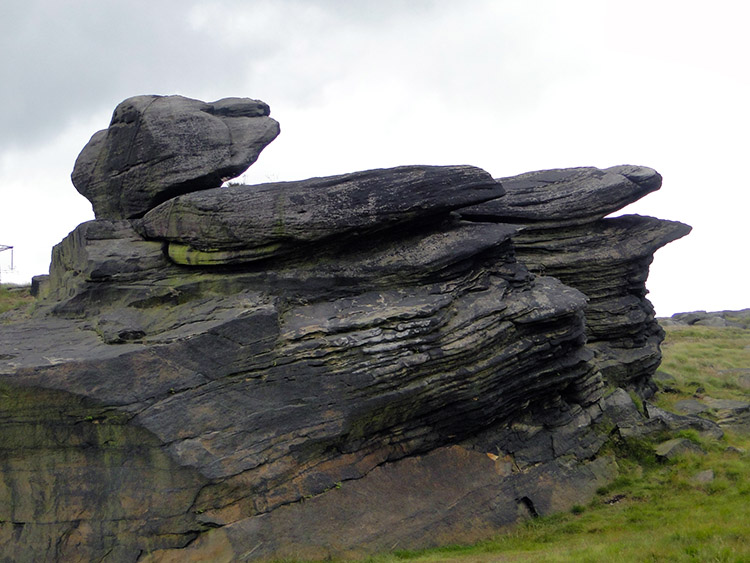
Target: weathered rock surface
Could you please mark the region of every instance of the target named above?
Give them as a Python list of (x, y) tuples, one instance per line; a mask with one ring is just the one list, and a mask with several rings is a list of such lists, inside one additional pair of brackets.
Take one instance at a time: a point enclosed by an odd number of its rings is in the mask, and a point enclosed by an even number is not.
[(715, 477), (714, 471), (711, 469), (707, 469), (697, 473), (693, 476), (692, 481), (699, 484), (706, 484), (710, 483), (714, 481)]
[[(3, 369), (8, 422), (22, 435), (42, 418), (54, 420), (38, 431), (40, 444), (29, 443), (15, 470), (5, 473), (6, 522), (23, 523), (24, 533), (15, 540), (16, 549), (42, 559), (66, 558), (74, 551), (96, 559), (117, 546), (123, 561), (145, 549), (174, 549), (217, 526), (228, 529), (205, 537), (230, 535), (238, 545), (254, 545), (268, 535), (276, 536), (280, 554), (303, 538), (284, 543), (290, 520), (275, 511), (288, 504), (314, 522), (319, 505), (306, 497), (328, 494), (345, 481), (349, 505), (327, 500), (319, 510), (353, 515), (362, 510), (360, 490), (376, 496), (395, 475), (411, 474), (410, 464), (441, 462), (430, 471), (452, 472), (463, 457), (419, 457), (425, 453), (470, 439), (478, 430), (509, 425), (526, 410), (565, 400), (594, 409), (602, 386), (583, 347), (583, 295), (551, 278), (528, 279), (520, 266), (508, 262), (510, 228), (504, 242), (450, 272), (396, 287), (347, 287), (324, 298), (314, 283), (304, 297), (250, 273), (202, 274), (203, 289), (192, 289), (177, 276), (166, 284), (180, 296), (155, 292), (147, 283), (137, 302), (104, 299), (93, 290), (85, 304), (98, 313), (84, 320), (42, 319), (3, 334), (2, 349), (10, 352)], [(590, 455), (580, 455), (581, 468), (558, 463), (551, 449), (540, 460), (548, 464), (523, 471), (500, 492), (489, 484), (501, 484), (492, 464), (486, 465), (485, 494), (502, 495), (503, 503), (472, 520), (486, 523), (464, 535), (455, 514), (428, 511), (429, 521), (413, 520), (412, 540), (428, 529), (421, 541), (425, 546), (447, 537), (470, 537), (518, 517), (517, 492), (541, 514), (565, 504), (545, 499), (532, 475), (549, 480), (578, 475), (575, 490), (592, 492), (611, 471), (610, 462), (600, 461), (588, 468)], [(138, 501), (143, 490), (124, 477), (104, 462), (113, 447), (139, 467), (149, 467), (157, 455), (143, 446), (150, 443), (165, 457), (158, 462), (167, 485), (148, 485), (155, 504), (175, 486), (185, 493), (162, 506), (169, 516)], [(17, 411), (41, 389), (59, 397), (35, 416)], [(359, 550), (380, 549), (392, 538), (386, 526), (356, 544)], [(56, 481), (61, 474), (72, 484), (80, 474), (88, 480), (87, 495), (75, 496)], [(311, 545), (337, 552), (334, 525)], [(76, 433), (86, 432), (89, 471), (72, 455), (84, 441)], [(81, 517), (59, 514), (41, 500), (50, 495)], [(28, 504), (37, 508), (19, 512), (16, 495), (31, 490)], [(69, 546), (40, 539), (83, 535), (85, 536)], [(579, 422), (560, 435), (575, 444)], [(117, 490), (118, 510), (102, 500)], [(207, 552), (198, 550), (208, 539), (195, 544), (196, 560), (205, 560)], [(404, 486), (417, 486), (426, 477), (415, 474)], [(375, 480), (376, 467), (383, 467), (385, 483)], [(14, 456), (18, 438), (7, 446), (8, 457)], [(256, 555), (277, 553), (270, 543)], [(232, 292), (255, 281), (258, 289)], [(551, 444), (553, 433), (547, 430), (541, 444)], [(52, 457), (46, 453), (54, 442), (59, 453)], [(490, 451), (504, 452), (502, 438)], [(401, 513), (391, 518), (408, 519), (417, 516)], [(292, 271), (303, 271), (299, 258)], [(119, 285), (101, 280), (91, 285)], [(473, 458), (485, 456), (484, 447)]]
[(631, 436), (641, 436), (657, 434), (662, 431), (696, 430), (702, 437), (715, 439), (719, 439), (725, 434), (720, 426), (716, 423), (703, 417), (691, 414), (680, 415), (662, 409), (646, 402), (645, 409), (648, 419), (641, 424), (632, 427), (620, 433)]
[(662, 459), (667, 460), (671, 460), (678, 456), (688, 453), (705, 453), (696, 443), (684, 438), (675, 438), (666, 441), (658, 445), (655, 449), (656, 457)]
[(279, 133), (278, 123), (268, 116), (270, 112), (268, 105), (260, 101), (242, 98), (228, 98), (209, 103), (178, 96), (137, 96), (123, 101), (115, 110), (108, 129), (96, 132), (79, 156), (72, 174), (72, 180), (78, 191), (92, 202), (96, 218), (113, 220), (137, 217), (169, 198), (198, 190), (218, 187), (227, 179), (238, 176), (257, 160), (259, 154)]
[(717, 423), (723, 428), (727, 428), (737, 432), (750, 433), (750, 402), (738, 400), (724, 399), (718, 399), (707, 396), (700, 398), (700, 403), (715, 416)]
[(518, 223), (522, 228), (514, 238), (516, 257), (532, 271), (553, 276), (583, 292), (589, 300), (586, 310), (588, 346), (596, 355), (596, 362), (606, 379), (615, 385), (630, 387), (645, 395), (654, 392), (650, 380), (661, 359), (659, 345), (665, 336), (655, 317), (653, 307), (645, 297), (647, 293), (645, 284), (654, 252), (661, 247), (689, 233), (690, 227), (681, 223), (631, 215), (614, 218), (604, 217), (661, 186), (661, 178), (653, 169), (631, 166), (619, 166), (604, 170), (581, 168), (535, 172), (501, 180), (507, 195), (460, 211), (466, 219)]
[(695, 399), (687, 399), (678, 401), (674, 404), (674, 408), (678, 413), (696, 415), (709, 411), (709, 407), (705, 404)]
[(503, 185), (509, 187), (506, 197), (474, 207), (470, 207), (463, 211), (464, 216), (492, 222), (501, 216), (508, 223), (530, 224), (537, 228), (546, 227), (556, 229), (561, 227), (591, 223), (640, 199), (645, 195), (660, 188), (662, 179), (658, 173), (650, 168), (624, 165), (612, 167), (604, 170), (588, 167), (536, 171), (501, 179)]
[(189, 194), (172, 199), (149, 212), (136, 226), (146, 239), (169, 241), (169, 255), (175, 262), (183, 264), (227, 264), (256, 260), (295, 249), (304, 244), (336, 236), (345, 236), (355, 232), (373, 232), (421, 220), (427, 221), (448, 211), (473, 203), (489, 200), (503, 195), (503, 189), (486, 171), (468, 166), (440, 167), (407, 166), (386, 170), (373, 170), (338, 176), (301, 181), (265, 184), (249, 188), (241, 185)]
[[(135, 98), (117, 109), (110, 131), (85, 148), (73, 176), (83, 177), (98, 219), (82, 224), (54, 249), (49, 280), (38, 284), (40, 299), (35, 316), (0, 332), (0, 554), (15, 561), (238, 561), (282, 557), (354, 557), (385, 550), (474, 541), (522, 519), (564, 510), (587, 500), (617, 472), (613, 459), (599, 452), (612, 432), (650, 432), (652, 424), (637, 409), (625, 390), (604, 396), (603, 370), (616, 382), (647, 382), (657, 362), (641, 348), (658, 351), (659, 333), (650, 333), (653, 316), (641, 304), (651, 253), (684, 228), (645, 217), (602, 220), (600, 215), (658, 187), (658, 176), (647, 168), (562, 171), (522, 180), (534, 190), (516, 194), (504, 221), (502, 185), (472, 166), (395, 168), (306, 181), (204, 190), (217, 178), (206, 174), (203, 154), (183, 152), (182, 138), (213, 138), (214, 122), (206, 119), (267, 120), (267, 108), (249, 109), (255, 102)], [(118, 137), (146, 135), (132, 145), (140, 156), (120, 167)], [(178, 127), (177, 144), (156, 144), (153, 152), (175, 162), (174, 170), (161, 168), (162, 160), (148, 152), (152, 138), (161, 141)], [(559, 199), (549, 191), (551, 181), (561, 185)], [(113, 178), (135, 182), (125, 191)]]

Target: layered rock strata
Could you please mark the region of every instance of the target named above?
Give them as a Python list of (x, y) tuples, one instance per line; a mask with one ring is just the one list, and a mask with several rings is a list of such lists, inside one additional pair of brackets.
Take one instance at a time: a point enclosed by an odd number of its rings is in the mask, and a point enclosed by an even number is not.
[(335, 237), (367, 232), (373, 233), (435, 218), (439, 221), (449, 211), (473, 201), (502, 196), (502, 186), (480, 169), (468, 166), (441, 167), (405, 166), (387, 170), (374, 170), (326, 178), (317, 178), (303, 181), (265, 184), (249, 188), (241, 185), (204, 191), (174, 198), (150, 211), (136, 225), (146, 239), (168, 241), (168, 255), (177, 263), (189, 265), (228, 264), (246, 262), (300, 249), (304, 245)]
[[(517, 521), (583, 503), (617, 471), (612, 459), (598, 453), (620, 417), (630, 425), (639, 414), (625, 392), (605, 400), (602, 372), (620, 369), (621, 355), (608, 364), (600, 345), (639, 339), (649, 316), (605, 315), (621, 296), (605, 296), (604, 277), (623, 275), (628, 288), (644, 281), (651, 253), (673, 233), (656, 220), (600, 220), (579, 202), (601, 196), (607, 209), (659, 187), (649, 169), (622, 168), (608, 173), (598, 190), (564, 185), (575, 238), (612, 262), (598, 274), (584, 275), (554, 216), (535, 232), (527, 215), (503, 217), (502, 202), (513, 192), (478, 168), (411, 166), (295, 182), (216, 189), (216, 174), (237, 173), (239, 165), (206, 165), (199, 156), (163, 175), (160, 162), (183, 146), (158, 145), (153, 159), (143, 138), (194, 135), (201, 146), (203, 114), (237, 121), (225, 127), (243, 127), (224, 152), (238, 155), (268, 131), (267, 105), (252, 101), (203, 102), (139, 97), (119, 105), (109, 131), (85, 147), (73, 175), (92, 200), (98, 219), (82, 224), (56, 247), (35, 316), (0, 333), (0, 460), (0, 542), (3, 556), (19, 561), (228, 561), (288, 557), (354, 557), (375, 551), (477, 540)], [(534, 248), (562, 255), (557, 265), (548, 257), (545, 269), (567, 275), (569, 280), (530, 272)], [(618, 233), (627, 233), (627, 250), (607, 250)], [(162, 118), (183, 107), (174, 122), (159, 129)], [(650, 366), (642, 362), (638, 377), (647, 380)], [(120, 166), (122, 152), (140, 155)], [(204, 136), (213, 138), (214, 125), (208, 120)], [(537, 194), (529, 198), (551, 215)], [(612, 332), (596, 341), (607, 322)]]
[(610, 218), (606, 216), (661, 186), (661, 176), (649, 167), (619, 166), (603, 170), (592, 168), (579, 168), (533, 172), (500, 180), (507, 193), (501, 198), (462, 210), (464, 218), (480, 221), (494, 221), (519, 225), (519, 233), (514, 238), (516, 257), (533, 272), (552, 276), (581, 291), (588, 297), (586, 316), (588, 347), (595, 353), (596, 363), (610, 384), (632, 388), (644, 396), (654, 393), (651, 379), (661, 360), (660, 344), (665, 336), (656, 319), (653, 307), (647, 299), (646, 281), (655, 250), (691, 232), (690, 227), (682, 223), (632, 215)]

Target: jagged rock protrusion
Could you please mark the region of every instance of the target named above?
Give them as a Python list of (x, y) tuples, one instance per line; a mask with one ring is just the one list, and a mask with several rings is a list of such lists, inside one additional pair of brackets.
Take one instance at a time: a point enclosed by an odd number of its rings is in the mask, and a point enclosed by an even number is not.
[[(272, 530), (284, 541), (286, 504), (307, 519), (322, 514), (304, 499), (336, 490), (336, 483), (346, 482), (352, 505), (336, 502), (342, 514), (356, 514), (360, 496), (376, 481), (362, 479), (380, 465), (391, 467), (383, 475), (412, 473), (410, 458), (469, 438), (479, 429), (508, 423), (531, 405), (573, 395), (595, 375), (584, 343), (583, 295), (551, 278), (532, 278), (512, 259), (512, 225), (451, 223), (435, 226), (420, 267), (397, 250), (419, 249), (419, 234), (396, 228), (359, 249), (348, 239), (349, 250), (321, 261), (318, 255), (283, 256), (276, 260), (276, 281), (267, 280), (267, 266), (236, 272), (186, 274), (178, 267), (155, 272), (151, 258), (140, 258), (130, 264), (154, 283), (132, 281), (133, 271), (116, 272), (106, 266), (115, 255), (128, 256), (127, 248), (143, 244), (119, 223), (93, 223), (83, 227), (55, 253), (61, 268), (74, 266), (91, 280), (76, 287), (80, 294), (67, 305), (95, 312), (83, 320), (47, 322), (43, 332), (30, 327), (2, 334), (2, 349), (30, 349), (2, 367), (11, 394), (48, 388), (84, 399), (89, 407), (76, 416), (78, 401), (55, 406), (58, 412), (90, 424), (104, 422), (103, 412), (148, 433), (177, 468), (188, 468), (200, 475), (187, 518), (195, 533), (219, 526), (251, 543)], [(176, 548), (190, 540), (181, 519), (172, 536), (163, 530), (171, 525), (153, 512), (164, 540), (134, 533), (121, 537), (121, 553)], [(600, 484), (606, 463), (594, 471), (561, 467), (552, 459), (543, 471)], [(449, 525), (444, 514), (431, 512), (430, 521), (412, 521), (428, 543), (438, 541), (437, 530)], [(97, 533), (75, 548), (93, 559), (101, 556), (110, 545)], [(87, 474), (93, 494), (105, 494), (107, 468)], [(44, 536), (44, 528), (34, 523), (50, 516), (40, 512), (26, 525), (30, 539)], [(107, 254), (102, 241), (119, 232), (124, 245)], [(362, 540), (362, 550), (377, 548), (392, 535), (382, 527), (378, 542)], [(41, 543), (20, 546), (42, 559), (50, 556)], [(512, 516), (490, 510), (482, 515), (487, 525)], [(533, 477), (518, 475), (528, 496), (535, 496)], [(105, 529), (116, 525), (106, 512), (93, 514)], [(451, 455), (439, 465), (447, 472), (456, 461)], [(600, 386), (587, 395), (588, 402), (596, 403)], [(116, 518), (139, 519), (136, 513), (126, 512)], [(58, 440), (74, 450), (64, 433)], [(130, 507), (127, 490), (118, 495)], [(455, 539), (469, 530), (452, 529)], [(318, 541), (329, 544), (334, 538), (321, 536)], [(89, 240), (90, 250), (76, 246)], [(13, 488), (26, 486), (11, 479)]]
[(591, 167), (535, 171), (499, 180), (509, 186), (504, 198), (462, 210), (464, 217), (486, 221), (502, 218), (504, 222), (525, 224), (538, 228), (555, 228), (592, 223), (660, 188), (662, 179), (656, 171), (646, 167), (624, 165), (608, 168), (603, 170)]
[(590, 299), (586, 310), (588, 345), (596, 354), (596, 360), (605, 377), (616, 386), (627, 386), (645, 395), (653, 393), (652, 376), (661, 361), (660, 344), (665, 335), (655, 318), (653, 306), (646, 298), (646, 280), (654, 252), (668, 243), (688, 234), (691, 227), (681, 223), (631, 215), (614, 218), (604, 217), (661, 186), (661, 176), (649, 167), (619, 166), (604, 170), (580, 168), (534, 172), (500, 180), (507, 191), (505, 197), (460, 211), (465, 218), (485, 221), (512, 222), (521, 227), (514, 239), (517, 258), (533, 272), (553, 276), (583, 292)]

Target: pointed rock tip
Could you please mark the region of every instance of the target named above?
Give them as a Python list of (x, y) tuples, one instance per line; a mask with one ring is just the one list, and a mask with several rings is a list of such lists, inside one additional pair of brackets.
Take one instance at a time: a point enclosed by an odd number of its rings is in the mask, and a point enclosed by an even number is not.
[(649, 167), (633, 165), (618, 165), (606, 169), (606, 171), (619, 174), (625, 177), (629, 180), (641, 186), (648, 188), (653, 191), (657, 190), (661, 187), (662, 177), (657, 171)]

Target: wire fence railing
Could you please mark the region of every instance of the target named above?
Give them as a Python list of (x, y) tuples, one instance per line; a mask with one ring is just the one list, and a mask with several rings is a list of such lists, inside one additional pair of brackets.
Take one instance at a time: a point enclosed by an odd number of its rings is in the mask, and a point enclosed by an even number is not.
[(10, 251), (10, 255), (9, 268), (4, 268), (5, 261), (0, 261), (0, 284), (2, 281), (2, 273), (12, 271), (14, 270), (14, 247), (10, 245), (6, 245), (0, 244), (0, 256), (2, 256), (2, 253), (6, 251)]

